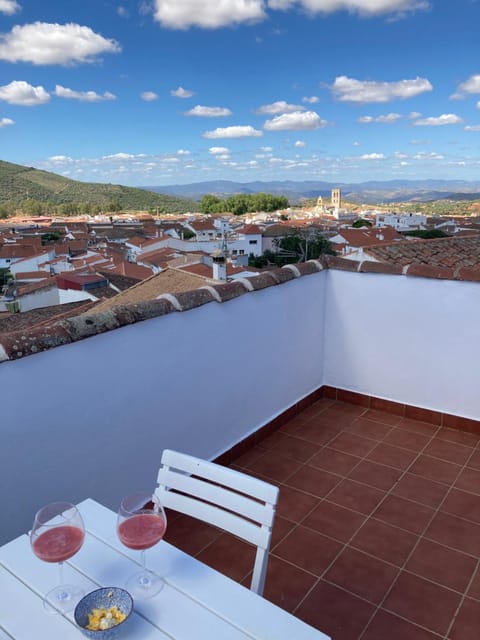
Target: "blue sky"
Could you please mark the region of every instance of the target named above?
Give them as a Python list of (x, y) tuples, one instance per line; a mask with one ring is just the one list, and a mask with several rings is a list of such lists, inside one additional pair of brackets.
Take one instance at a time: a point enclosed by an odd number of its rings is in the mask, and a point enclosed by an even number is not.
[(162, 185), (222, 179), (244, 182), (256, 180), (324, 180), (333, 182), (423, 178), (478, 179), (480, 166), (480, 1), (467, 0), (44, 0), (0, 0), (0, 159), (53, 171), (80, 180), (139, 185)]

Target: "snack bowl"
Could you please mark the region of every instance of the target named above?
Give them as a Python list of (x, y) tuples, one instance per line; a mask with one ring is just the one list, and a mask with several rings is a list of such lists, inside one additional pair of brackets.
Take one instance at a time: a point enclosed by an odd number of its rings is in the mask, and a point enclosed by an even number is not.
[[(87, 637), (97, 640), (110, 640), (116, 637), (125, 626), (130, 617), (133, 610), (133, 599), (129, 592), (121, 588), (115, 587), (104, 587), (95, 590), (85, 595), (77, 604), (74, 613), (74, 618), (76, 623)], [(110, 620), (101, 624), (112, 624), (115, 620), (115, 613), (117, 610), (126, 617), (123, 620), (108, 628), (100, 628), (97, 630), (86, 628), (90, 621), (88, 617), (94, 615), (94, 609), (110, 613)], [(108, 616), (99, 614), (93, 618), (98, 621)]]

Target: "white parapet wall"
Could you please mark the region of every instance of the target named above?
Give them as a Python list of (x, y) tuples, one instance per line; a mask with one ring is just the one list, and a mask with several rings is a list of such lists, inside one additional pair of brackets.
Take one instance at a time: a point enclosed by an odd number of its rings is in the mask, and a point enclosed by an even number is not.
[(0, 364), (2, 390), (0, 466), (3, 475), (0, 485), (0, 544), (29, 529), (36, 510), (46, 503), (58, 500), (78, 501), (91, 496), (115, 510), (124, 494), (133, 490), (153, 490), (163, 448), (173, 448), (211, 459), (232, 446), (323, 384), (323, 333), (325, 272), (320, 273), (242, 296), (221, 304), (214, 302), (183, 313), (174, 313), (128, 326), (18, 360)]

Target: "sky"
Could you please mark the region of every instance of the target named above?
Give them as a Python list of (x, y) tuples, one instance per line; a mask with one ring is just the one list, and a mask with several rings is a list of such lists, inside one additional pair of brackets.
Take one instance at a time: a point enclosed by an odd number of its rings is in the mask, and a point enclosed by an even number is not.
[(480, 171), (480, 0), (0, 0), (0, 159), (51, 171), (74, 179), (137, 186), (156, 186), (220, 180), (243, 182), (281, 180), (319, 180), (338, 183), (374, 180), (425, 179), (479, 180)]

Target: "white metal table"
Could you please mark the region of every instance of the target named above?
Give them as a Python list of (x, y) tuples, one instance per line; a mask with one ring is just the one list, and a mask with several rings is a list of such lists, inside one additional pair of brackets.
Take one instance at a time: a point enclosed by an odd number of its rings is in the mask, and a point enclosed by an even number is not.
[[(148, 600), (135, 602), (135, 611), (126, 629), (118, 636), (130, 640), (212, 640), (330, 640), (327, 636), (239, 584), (169, 544), (163, 541), (147, 552), (147, 567), (165, 578), (165, 586), (158, 595)], [(28, 536), (24, 535), (0, 547), (0, 640), (57, 640), (78, 640), (84, 637), (73, 621), (73, 612), (66, 615), (48, 615), (43, 608), (43, 597), (58, 581), (57, 567), (41, 561), (32, 553)], [(123, 586), (126, 577), (138, 570), (139, 552), (131, 551), (122, 545), (116, 536), (116, 513), (89, 499), (77, 505), (84, 519), (87, 534), (82, 549), (65, 564), (65, 581), (82, 585), (87, 592), (101, 586)]]

